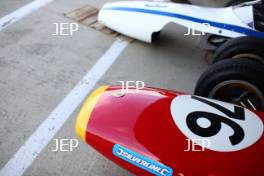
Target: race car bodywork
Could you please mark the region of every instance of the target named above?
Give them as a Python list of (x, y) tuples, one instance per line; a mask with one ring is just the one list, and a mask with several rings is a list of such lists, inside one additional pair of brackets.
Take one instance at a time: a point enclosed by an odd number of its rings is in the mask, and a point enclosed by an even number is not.
[[(229, 176), (252, 175), (264, 175), (263, 162), (264, 162), (263, 153), (264, 142), (263, 133), (263, 126), (264, 114), (261, 112), (252, 111), (235, 105), (200, 97), (167, 90), (151, 88), (144, 88), (140, 90), (130, 88), (125, 91), (119, 86), (110, 87), (104, 86), (96, 90), (85, 102), (79, 114), (76, 124), (77, 134), (87, 143), (104, 155), (121, 166), (137, 175), (180, 176), (188, 176), (192, 175), (199, 176)], [(192, 146), (196, 146), (195, 150)]]
[(262, 38), (264, 38), (264, 34), (262, 32), (255, 30), (254, 23), (253, 7), (252, 4), (222, 8), (215, 8), (203, 7), (187, 4), (183, 4), (168, 2), (129, 1), (120, 2), (108, 3), (103, 6), (99, 13), (98, 20), (103, 24), (108, 27), (125, 35), (147, 42), (151, 42), (153, 34), (158, 32), (169, 23), (175, 23), (200, 32), (213, 34), (221, 36), (233, 38), (241, 36), (252, 36)]

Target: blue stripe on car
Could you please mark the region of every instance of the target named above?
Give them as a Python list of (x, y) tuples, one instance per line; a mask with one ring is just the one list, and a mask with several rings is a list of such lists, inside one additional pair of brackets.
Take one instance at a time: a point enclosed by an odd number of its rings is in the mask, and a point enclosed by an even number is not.
[(246, 28), (239, 26), (228, 24), (216, 22), (211, 21), (197, 18), (180, 14), (167, 12), (154, 10), (137, 8), (123, 7), (108, 7), (110, 8), (105, 8), (102, 10), (109, 10), (126, 11), (137, 12), (151, 14), (163, 16), (173, 17), (198, 23), (207, 23), (214, 27), (215, 27), (232, 31), (246, 35), (260, 38), (264, 38), (264, 34), (263, 32), (259, 32), (248, 28)]

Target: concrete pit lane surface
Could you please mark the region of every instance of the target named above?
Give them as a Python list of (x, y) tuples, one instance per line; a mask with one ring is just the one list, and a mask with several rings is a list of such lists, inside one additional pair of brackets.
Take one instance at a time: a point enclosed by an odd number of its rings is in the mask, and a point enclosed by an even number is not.
[[(107, 34), (80, 21), (70, 18), (67, 14), (79, 8), (89, 5), (99, 9), (107, 0), (98, 1), (86, 0), (56, 0), (39, 7), (16, 21), (12, 24), (8, 25), (0, 31), (0, 137), (0, 175), (7, 175), (44, 176), (48, 175), (65, 176), (77, 175), (82, 176), (128, 176), (133, 175), (116, 165), (99, 154), (93, 149), (81, 141), (75, 134), (75, 121), (82, 102), (94, 89), (101, 85), (120, 85), (120, 81), (142, 81), (148, 86), (181, 91), (192, 93), (197, 80), (208, 65), (205, 59), (206, 53), (197, 47), (197, 36), (184, 36), (186, 29), (173, 24), (167, 25), (153, 44), (149, 44), (134, 40), (128, 40), (121, 36)], [(1, 19), (32, 2), (28, 0), (12, 1), (2, 0), (0, 4), (0, 15)], [(56, 26), (62, 24), (69, 29), (67, 25), (74, 24), (74, 29), (71, 34), (65, 29), (63, 35), (56, 35), (57, 31)], [(58, 141), (78, 143), (77, 147), (56, 150)]]

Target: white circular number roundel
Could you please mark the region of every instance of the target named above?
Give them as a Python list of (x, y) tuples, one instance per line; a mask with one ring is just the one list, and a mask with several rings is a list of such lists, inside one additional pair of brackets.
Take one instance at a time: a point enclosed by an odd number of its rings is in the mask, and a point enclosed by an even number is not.
[[(252, 145), (262, 136), (263, 130), (263, 124), (261, 119), (254, 113), (248, 110), (238, 106), (218, 101), (200, 97), (196, 96), (186, 95), (181, 95), (174, 98), (171, 104), (171, 112), (173, 119), (177, 126), (182, 132), (186, 136), (191, 140), (200, 145), (211, 150), (224, 152), (237, 151), (248, 147)], [(203, 139), (209, 140), (210, 144), (204, 145)]]

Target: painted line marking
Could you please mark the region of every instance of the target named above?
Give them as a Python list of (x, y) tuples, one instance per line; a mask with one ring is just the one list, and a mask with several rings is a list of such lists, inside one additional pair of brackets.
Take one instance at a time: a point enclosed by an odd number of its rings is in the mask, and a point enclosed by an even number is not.
[(30, 3), (20, 8), (9, 14), (5, 16), (0, 19), (0, 31), (17, 21), (21, 19), (27, 15), (38, 9), (42, 7), (48, 3), (52, 1), (53, 0), (35, 0)]
[(124, 39), (124, 40), (117, 38), (116, 40), (106, 52), (96, 63), (91, 69), (75, 87), (71, 91), (64, 99), (51, 113), (42, 123), (37, 129), (19, 149), (11, 159), (5, 165), (0, 172), (0, 176), (21, 176), (32, 163), (49, 142), (61, 128), (72, 113), (80, 104), (93, 89), (96, 84), (105, 73), (111, 66), (118, 57), (130, 42)]

